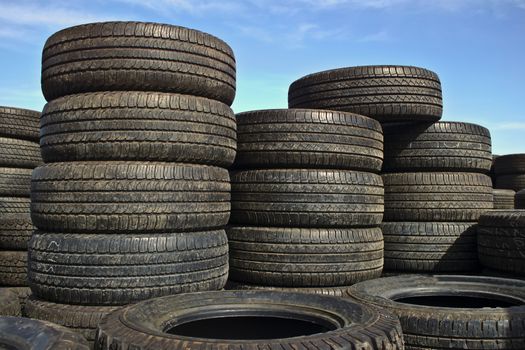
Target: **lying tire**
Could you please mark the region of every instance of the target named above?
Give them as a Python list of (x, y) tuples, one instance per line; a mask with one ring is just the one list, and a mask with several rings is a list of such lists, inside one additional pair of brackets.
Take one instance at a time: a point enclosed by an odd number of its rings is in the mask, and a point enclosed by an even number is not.
[(40, 152), (40, 147), (38, 143), (30, 141), (4, 137), (0, 137), (0, 167), (25, 168), (32, 169), (42, 164), (42, 160)]
[(426, 69), (406, 66), (359, 66), (330, 70), (308, 75), (297, 80), (290, 85), (288, 96), (289, 108), (308, 108), (344, 111), (355, 113), (371, 117), (381, 122), (418, 121), (436, 121), (440, 119), (442, 114), (442, 97), (440, 80), (436, 74)]
[(450, 172), (427, 172), (425, 173), (401, 173), (383, 174), (383, 179), (385, 186), (385, 206), (384, 221), (419, 221), (460, 222), (477, 221), (480, 215), (493, 207), (492, 188), (491, 179), (487, 175), (472, 173)]
[(456, 272), (476, 270), (479, 266), (477, 254), (476, 229), (476, 223), (427, 222), (383, 222), (381, 226), (383, 232), (385, 244), (385, 270), (408, 272)]
[(478, 249), (479, 259), (482, 265), (488, 268), (512, 273), (525, 276), (525, 210), (498, 210), (488, 212), (482, 215), (479, 220), (478, 233)]
[(498, 189), (494, 189), (493, 191), (494, 205), (494, 209), (514, 209), (516, 192), (512, 190)]
[(515, 209), (525, 209), (525, 190), (521, 190), (517, 192), (516, 191), (515, 200)]
[(372, 349), (403, 349), (399, 321), (389, 313), (363, 306), (347, 299), (299, 293), (287, 293), (255, 291), (225, 291), (177, 295), (145, 301), (113, 312), (100, 323), (97, 335), (96, 349), (113, 349), (119, 347), (129, 349), (164, 349), (181, 347), (189, 349), (204, 348), (212, 350), (235, 347), (245, 349), (271, 348), (294, 349), (349, 349), (353, 348)]
[(230, 278), (235, 281), (273, 286), (294, 287), (329, 287), (350, 285), (360, 281), (380, 277), (383, 266), (383, 237), (380, 228), (360, 229), (305, 229), (270, 227), (252, 227), (232, 226), (227, 229), (228, 238), (230, 249)]
[(226, 284), (228, 269), (228, 249), (226, 233), (222, 230), (199, 232), (133, 235), (129, 234), (96, 235), (84, 234), (42, 233), (36, 232), (29, 243), (29, 282), (34, 295), (39, 298), (53, 302), (84, 305), (123, 305), (146, 299), (170, 294), (221, 289)]
[(30, 212), (30, 205), (31, 201), (29, 198), (15, 197), (0, 197), (0, 215), (11, 215), (26, 214)]
[(0, 213), (0, 250), (27, 250), (27, 244), (34, 230), (29, 212), (29, 202), (27, 205), (27, 213), (11, 214), (4, 214)]
[(26, 317), (25, 308), (26, 302), (29, 296), (30, 294), (31, 296), (31, 291), (29, 287), (0, 287), (0, 290), (7, 290), (13, 293), (17, 296), (19, 303), (21, 307), (21, 316)]
[(525, 317), (525, 281), (485, 277), (463, 276), (434, 276), (408, 275), (384, 278), (358, 283), (351, 288), (351, 293), (358, 301), (391, 311), (400, 317), (406, 349), (470, 349), (474, 350), (489, 349), (525, 349), (525, 327), (523, 321)]
[(215, 165), (228, 168), (234, 161), (236, 149), (236, 125), (234, 113), (229, 107), (219, 102), (200, 97), (164, 93), (127, 91), (125, 92), (106, 92), (82, 94), (63, 97), (50, 102), (45, 106), (41, 120), (41, 139), (42, 155), (45, 162), (96, 160), (131, 160), (181, 162)]
[(29, 140), (35, 142), (39, 142), (39, 124), (40, 112), (36, 111), (12, 107), (8, 107), (0, 106), (0, 136), (4, 137)]
[(232, 204), (231, 223), (264, 226), (299, 227), (351, 227), (376, 226), (381, 222), (383, 210), (383, 187), (380, 175), (365, 172), (340, 170), (277, 169), (239, 171), (232, 173)]
[(323, 295), (347, 298), (351, 297), (349, 291), (351, 286), (327, 287), (280, 287), (261, 285), (241, 283), (239, 282), (228, 280), (223, 290), (256, 290), (267, 291), (300, 293), (313, 294)]
[(345, 169), (380, 172), (383, 160), (383, 139), (381, 125), (375, 120), (355, 114), (342, 112), (307, 110), (300, 109), (294, 110), (279, 109), (256, 111), (237, 114), (238, 130), (238, 152), (236, 160), (236, 166), (243, 169), (252, 168), (330, 168)]
[(0, 167), (0, 196), (29, 197), (30, 193), (31, 175), (33, 169), (13, 168), (8, 168)]
[(35, 169), (33, 173), (31, 193), (31, 214), (34, 225), (42, 230), (80, 233), (84, 232), (97, 233), (166, 232), (221, 227), (228, 222), (230, 206), (230, 189), (228, 170), (222, 168), (176, 163), (116, 162), (87, 162), (51, 163)]
[(47, 321), (58, 324), (72, 330), (81, 335), (93, 346), (95, 339), (97, 326), (104, 317), (111, 312), (116, 310), (120, 307), (110, 306), (89, 306), (62, 304), (55, 303), (38, 299), (32, 296), (27, 299), (26, 313), (28, 317), (35, 319)]
[(18, 298), (16, 294), (9, 290), (5, 288), (0, 288), (0, 316), (21, 316), (21, 306)]
[(496, 175), (515, 174), (521, 174), (525, 173), (525, 154), (510, 154), (506, 155), (502, 155), (497, 157), (494, 161), (494, 171)]
[(525, 173), (523, 174), (501, 175), (497, 176), (496, 181), (495, 187), (499, 189), (508, 189), (513, 190), (517, 192), (525, 188)]
[(489, 130), (479, 125), (459, 122), (435, 122), (437, 123), (391, 125), (384, 128), (385, 138), (385, 160), (383, 171), (388, 172), (419, 171), (458, 171), (487, 173), (490, 169), (492, 163), (491, 144), (491, 139)]
[(4, 316), (6, 317), (0, 317), (0, 344), (6, 344), (8, 349), (50, 349), (87, 350), (91, 350), (86, 340), (80, 335), (71, 331), (64, 327), (48, 322), (24, 318)]
[(0, 285), (7, 286), (27, 286), (27, 251), (0, 251)]
[(164, 24), (135, 22), (105, 22), (81, 25), (62, 30), (52, 35), (45, 43), (42, 61), (42, 91), (47, 101), (66, 95), (96, 91), (148, 91), (171, 92), (207, 97), (231, 105), (235, 95), (236, 71), (234, 53), (227, 44), (218, 38), (202, 32), (186, 28)]

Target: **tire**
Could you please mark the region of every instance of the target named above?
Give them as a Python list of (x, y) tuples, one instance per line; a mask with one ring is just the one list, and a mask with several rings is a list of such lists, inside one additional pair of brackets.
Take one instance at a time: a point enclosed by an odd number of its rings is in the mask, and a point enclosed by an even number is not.
[(126, 91), (79, 94), (60, 98), (50, 102), (45, 106), (41, 120), (41, 139), (42, 155), (45, 162), (79, 161), (90, 160), (129, 160), (183, 162), (229, 167), (234, 161), (236, 150), (236, 125), (234, 113), (229, 107), (219, 102), (200, 97), (163, 93)]
[(104, 22), (77, 26), (58, 31), (45, 42), (42, 61), (42, 90), (47, 102), (62, 96), (79, 93), (98, 91), (147, 91), (170, 92), (202, 96), (231, 105), (235, 95), (236, 71), (234, 53), (227, 44), (218, 38), (202, 32), (186, 28), (164, 24), (135, 22)]
[(242, 283), (229, 280), (228, 281), (225, 286), (224, 290), (253, 290), (285, 292), (301, 293), (322, 295), (339, 297), (348, 298), (352, 296), (349, 293), (350, 286), (330, 287), (316, 287), (298, 288), (278, 287), (261, 285), (249, 284)]
[(516, 191), (515, 200), (515, 209), (525, 209), (525, 190), (521, 190), (517, 192)]
[(38, 143), (30, 141), (3, 137), (0, 137), (0, 167), (25, 168), (32, 169), (42, 164), (42, 160), (40, 152), (40, 147)]
[(440, 80), (436, 74), (426, 69), (406, 66), (358, 66), (325, 71), (308, 75), (297, 80), (290, 85), (288, 96), (289, 108), (308, 108), (344, 111), (365, 115), (382, 122), (417, 121), (436, 121), (440, 119), (442, 114), (442, 97)]
[(401, 173), (383, 174), (383, 179), (385, 186), (385, 206), (384, 221), (417, 221), (462, 222), (477, 221), (480, 215), (493, 208), (492, 187), (490, 177), (482, 174), (454, 172), (428, 172), (424, 173)]
[[(515, 280), (472, 276), (434, 276), (409, 275), (403, 276), (383, 278), (356, 284), (351, 289), (351, 293), (358, 301), (394, 312), (400, 318), (406, 349), (469, 349), (473, 350), (490, 349), (525, 349), (525, 328), (523, 322), (525, 315), (525, 282)], [(474, 298), (480, 298), (483, 303), (479, 306)]]
[[(100, 322), (95, 349), (103, 350), (119, 348), (140, 350), (177, 348), (196, 349), (200, 347), (211, 350), (232, 348), (247, 349), (279, 348), (286, 349), (366, 349), (403, 349), (402, 338), (399, 326), (399, 321), (390, 314), (373, 308), (364, 307), (348, 299), (298, 293), (285, 293), (262, 291), (227, 291), (189, 294), (165, 297), (143, 302), (123, 308), (112, 313)], [(189, 337), (163, 333), (161, 323), (172, 329), (183, 323), (197, 319), (206, 322), (210, 322), (216, 327), (198, 328), (194, 333), (200, 334), (195, 337)], [(308, 323), (316, 328), (323, 328), (317, 331), (278, 326), (284, 322), (287, 324)], [(266, 327), (257, 327), (258, 322), (264, 323), (265, 318), (267, 322)], [(227, 326), (231, 323), (239, 323), (238, 327)], [(256, 337), (263, 333), (265, 337)], [(218, 316), (227, 318), (213, 318)], [(146, 318), (152, 321), (147, 323)]]
[(34, 295), (41, 299), (59, 303), (86, 305), (123, 305), (142, 300), (170, 294), (222, 289), (226, 282), (228, 270), (228, 249), (226, 233), (222, 230), (199, 232), (131, 235), (79, 234), (47, 233), (35, 232), (29, 244), (29, 282)]
[(5, 288), (0, 288), (0, 316), (21, 316), (21, 307), (17, 295), (11, 291)]
[(0, 214), (0, 250), (27, 250), (27, 244), (34, 230), (29, 212), (29, 202), (27, 205), (27, 213), (11, 214)]
[(0, 215), (11, 215), (26, 214), (30, 213), (30, 205), (31, 201), (29, 198), (15, 197), (0, 197)]
[(501, 189), (509, 189), (513, 190), (517, 192), (525, 188), (525, 174), (514, 174), (510, 175), (500, 175), (496, 177), (496, 188)]
[(29, 197), (30, 193), (31, 175), (32, 171), (31, 169), (15, 168), (6, 168), (0, 167), (0, 196), (28, 197)]
[(498, 210), (485, 213), (479, 218), (478, 237), (478, 249), (479, 259), (482, 265), (490, 269), (509, 272), (518, 275), (525, 276), (525, 210)]
[(298, 109), (294, 110), (279, 109), (256, 111), (237, 114), (238, 130), (238, 152), (236, 160), (236, 166), (241, 169), (254, 168), (332, 168), (380, 172), (383, 160), (383, 139), (381, 125), (375, 120), (359, 115), (342, 112), (307, 110)]
[(519, 174), (525, 174), (525, 154), (509, 154), (507, 155), (502, 155), (497, 157), (494, 161), (494, 171), (496, 175)]
[(226, 229), (230, 248), (230, 279), (244, 283), (288, 287), (322, 287), (345, 286), (353, 284), (360, 281), (380, 277), (383, 266), (383, 237), (380, 228), (362, 229), (305, 229), (270, 227), (247, 227), (233, 226)]
[(232, 204), (231, 223), (261, 226), (304, 227), (352, 227), (377, 226), (381, 222), (383, 210), (383, 187), (380, 175), (365, 172), (338, 170), (277, 169), (237, 171), (232, 173)]
[(489, 173), (492, 162), (490, 130), (475, 124), (456, 122), (436, 122), (436, 123), (392, 125), (384, 128), (385, 138), (385, 159), (383, 171), (388, 172), (419, 171), (457, 171)]
[(476, 223), (430, 222), (383, 222), (381, 227), (383, 231), (385, 246), (385, 270), (407, 272), (461, 272), (477, 270), (479, 266), (477, 254)]
[(40, 112), (36, 111), (11, 107), (6, 107), (0, 106), (0, 136), (4, 137), (29, 140), (35, 142), (39, 142), (39, 124)]
[(515, 203), (515, 198), (516, 192), (512, 190), (498, 189), (494, 189), (493, 191), (494, 205), (494, 209), (514, 209)]
[(34, 170), (32, 179), (31, 198), (31, 214), (34, 225), (40, 229), (54, 232), (97, 233), (166, 232), (221, 227), (228, 222), (230, 207), (230, 190), (229, 177), (227, 169), (179, 163), (111, 162), (72, 162), (70, 163), (50, 163)]
[(96, 329), (102, 318), (119, 308), (114, 306), (89, 306), (61, 304), (41, 300), (32, 296), (28, 298), (26, 309), (27, 316), (34, 319), (42, 320), (52, 322), (68, 328), (83, 336), (90, 344), (93, 347), (96, 335)]
[(80, 335), (71, 331), (66, 328), (49, 322), (17, 317), (0, 317), (0, 344), (8, 344), (7, 349), (48, 349), (87, 350), (91, 350), (86, 340)]
[(28, 265), (27, 255), (28, 255), (26, 251), (0, 251), (0, 285), (5, 286), (27, 286), (27, 263)]
[(29, 296), (30, 294), (31, 296), (31, 291), (29, 287), (0, 287), (0, 290), (6, 290), (13, 293), (17, 296), (19, 303), (21, 307), (21, 316), (26, 317), (25, 308), (26, 302)]

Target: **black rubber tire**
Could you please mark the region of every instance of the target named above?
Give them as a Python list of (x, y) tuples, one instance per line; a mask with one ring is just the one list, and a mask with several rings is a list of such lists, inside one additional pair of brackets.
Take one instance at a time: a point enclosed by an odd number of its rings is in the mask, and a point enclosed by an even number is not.
[(0, 136), (19, 139), (24, 139), (36, 142), (39, 142), (39, 124), (40, 112), (26, 109), (11, 107), (0, 106)]
[(165, 232), (222, 227), (228, 222), (230, 207), (230, 187), (228, 170), (209, 166), (177, 163), (115, 162), (85, 162), (51, 163), (35, 169), (33, 173), (31, 193), (31, 214), (34, 225), (40, 229), (55, 232), (121, 233), (144, 232)]
[(516, 191), (515, 200), (515, 209), (525, 209), (525, 190), (521, 190), (517, 192)]
[(440, 119), (442, 114), (442, 97), (440, 80), (436, 74), (426, 69), (408, 66), (358, 66), (325, 71), (308, 75), (297, 80), (290, 85), (288, 96), (288, 103), (290, 108), (307, 108), (337, 110), (351, 112), (371, 117), (381, 122), (418, 121), (436, 121)]
[(347, 286), (365, 280), (380, 277), (383, 266), (383, 237), (380, 228), (358, 229), (308, 229), (269, 227), (252, 227), (232, 226), (227, 228), (227, 232), (230, 249), (230, 279), (246, 283), (288, 287), (322, 287)]
[(31, 201), (29, 198), (17, 197), (0, 197), (0, 215), (11, 215), (26, 214), (30, 213), (30, 205)]
[[(357, 304), (349, 299), (301, 293), (287, 293), (263, 291), (223, 291), (170, 296), (146, 301), (126, 307), (112, 313), (100, 323), (95, 348), (99, 350), (106, 350), (120, 347), (124, 349), (162, 349), (182, 347), (188, 349), (195, 349), (199, 348), (211, 350), (233, 348), (250, 350), (255, 349), (379, 349), (403, 350), (402, 338), (398, 320), (389, 313)], [(288, 337), (284, 336), (257, 340), (230, 340), (221, 335), (221, 339), (210, 337), (189, 338), (163, 333), (161, 328), (172, 327), (182, 323), (189, 317), (200, 319), (208, 319), (214, 315), (225, 313), (230, 317), (257, 316), (264, 315), (278, 317), (286, 314), (292, 319), (329, 324), (333, 330), (316, 334)], [(289, 329), (273, 329), (269, 332), (289, 333)], [(215, 329), (202, 329), (202, 332), (213, 332)], [(235, 334), (239, 329), (231, 329), (231, 333)], [(260, 329), (256, 333), (260, 333), (264, 330)], [(239, 336), (247, 336), (239, 332)]]
[(261, 285), (249, 284), (228, 280), (223, 290), (261, 290), (283, 292), (302, 293), (311, 294), (315, 294), (339, 297), (347, 298), (351, 297), (349, 292), (350, 286), (330, 287), (305, 287), (301, 288), (285, 287), (280, 287)]
[(489, 130), (479, 125), (459, 122), (437, 122), (429, 124), (405, 124), (384, 126), (385, 142), (385, 159), (383, 171), (388, 172), (419, 171), (459, 171), (488, 173), (492, 164), (491, 139)]
[(232, 204), (231, 223), (261, 226), (302, 227), (363, 227), (378, 226), (382, 220), (384, 191), (381, 177), (377, 174), (356, 171), (340, 170), (286, 169), (268, 169), (232, 172)]
[[(525, 282), (508, 279), (468, 276), (437, 276), (407, 275), (377, 279), (356, 284), (351, 289), (351, 293), (358, 301), (389, 310), (399, 316), (403, 330), (405, 349), (440, 349), (465, 349), (474, 350), (489, 349), (525, 349), (525, 304)], [(437, 295), (447, 296), (447, 303), (454, 303), (460, 296), (475, 297), (485, 297), (495, 300), (510, 300), (517, 301), (518, 306), (496, 308), (492, 307), (444, 307), (415, 305), (396, 301), (396, 299), (417, 296)]]
[(27, 301), (26, 312), (27, 316), (34, 319), (42, 320), (52, 322), (68, 328), (82, 335), (90, 344), (92, 348), (96, 337), (96, 331), (101, 319), (110, 313), (120, 308), (116, 306), (90, 306), (63, 304), (55, 303), (35, 298), (34, 296), (30, 296)]
[(48, 101), (67, 95), (86, 92), (101, 91), (151, 91), (180, 93), (206, 97), (231, 105), (234, 99), (236, 83), (236, 67), (233, 52), (225, 42), (211, 35), (195, 30), (166, 24), (135, 22), (104, 22), (76, 26), (62, 30), (52, 35), (45, 43), (42, 61), (42, 92)]
[(25, 168), (32, 169), (42, 164), (42, 160), (40, 152), (40, 147), (37, 142), (3, 137), (0, 137), (0, 167)]
[(295, 110), (277, 109), (256, 111), (237, 114), (238, 130), (238, 152), (235, 165), (239, 168), (332, 168), (380, 172), (383, 160), (383, 139), (381, 125), (376, 121), (370, 118), (350, 113), (329, 111), (297, 109)]
[(50, 102), (45, 106), (41, 120), (41, 145), (43, 158), (46, 163), (51, 162), (95, 160), (129, 160), (183, 162), (229, 167), (234, 161), (236, 150), (236, 121), (232, 110), (221, 102), (193, 96), (163, 93), (125, 91), (127, 92), (105, 92), (81, 94), (63, 97)]
[(0, 344), (6, 345), (8, 350), (28, 350), (45, 349), (68, 350), (90, 350), (89, 344), (82, 336), (64, 327), (49, 322), (19, 317), (7, 317), (0, 317)]
[(384, 221), (417, 221), (430, 222), (434, 221), (447, 222), (462, 222), (477, 221), (480, 215), (493, 207), (492, 188), (491, 179), (487, 175), (474, 173), (448, 172), (428, 172), (424, 173), (401, 173), (383, 174), (383, 179), (385, 186), (385, 206)]
[(227, 238), (224, 230), (196, 232), (173, 233), (105, 235), (46, 233), (35, 232), (29, 244), (29, 282), (34, 295), (39, 298), (59, 303), (86, 305), (123, 305), (149, 298), (171, 294), (220, 289), (226, 284), (228, 269), (228, 251)]
[(525, 276), (525, 210), (496, 210), (485, 213), (479, 218), (478, 235), (478, 249), (479, 259), (482, 265), (491, 269), (509, 272), (518, 275)]
[(0, 288), (0, 316), (21, 316), (21, 306), (18, 298), (16, 294), (6, 288)]
[(34, 230), (29, 212), (29, 203), (27, 203), (27, 213), (11, 214), (4, 214), (0, 213), (0, 250), (27, 250), (27, 244)]
[(517, 174), (525, 174), (525, 154), (509, 154), (507, 155), (501, 155), (497, 157), (494, 161), (494, 171), (496, 175)]
[(0, 286), (28, 286), (27, 277), (27, 273), (28, 255), (26, 251), (0, 251)]
[(13, 293), (17, 296), (19, 303), (21, 307), (21, 316), (26, 317), (25, 308), (26, 302), (29, 296), (32, 293), (29, 287), (0, 287), (0, 290), (7, 290)]
[(515, 205), (515, 200), (516, 192), (512, 190), (500, 189), (494, 189), (493, 192), (494, 204), (493, 208), (496, 209), (514, 209)]
[(30, 196), (30, 191), (31, 177), (32, 169), (16, 168), (10, 168), (0, 167), (0, 196), (28, 197)]
[(477, 270), (479, 266), (477, 254), (476, 223), (444, 222), (383, 222), (381, 226), (383, 231), (385, 246), (385, 270), (408, 272), (460, 272)]
[(523, 174), (500, 175), (496, 176), (496, 181), (495, 188), (502, 189), (509, 189), (513, 190), (517, 192), (525, 188), (525, 173)]

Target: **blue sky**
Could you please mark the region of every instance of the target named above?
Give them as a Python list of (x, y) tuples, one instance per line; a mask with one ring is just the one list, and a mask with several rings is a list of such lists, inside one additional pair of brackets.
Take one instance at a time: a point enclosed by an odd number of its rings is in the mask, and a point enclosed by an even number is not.
[(45, 102), (40, 91), (40, 63), (43, 44), (50, 34), (65, 27), (88, 22), (110, 20), (136, 20), (161, 22), (185, 26), (214, 34), (229, 43), (236, 55), (238, 86), (236, 99), (233, 107), (236, 112), (258, 109), (287, 107), (287, 87), (294, 80), (306, 74), (322, 70), (346, 66), (376, 64), (402, 64), (426, 67), (438, 73), (442, 81), (444, 96), (444, 120), (468, 121), (480, 124), (491, 129), (494, 154), (525, 152), (525, 0), (245, 0), (128, 0), (10, 1), (0, 0), (0, 104), (41, 110)]

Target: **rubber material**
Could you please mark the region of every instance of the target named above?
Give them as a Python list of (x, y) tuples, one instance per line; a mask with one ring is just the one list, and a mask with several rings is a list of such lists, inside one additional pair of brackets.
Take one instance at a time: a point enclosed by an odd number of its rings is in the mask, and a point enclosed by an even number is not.
[(525, 174), (525, 154), (509, 154), (507, 155), (501, 155), (497, 157), (494, 161), (494, 171), (496, 175), (515, 174)]
[(494, 205), (494, 209), (514, 209), (515, 205), (515, 200), (516, 192), (512, 190), (498, 189), (494, 189), (493, 191)]
[(315, 294), (339, 297), (347, 298), (351, 297), (349, 290), (350, 286), (330, 287), (300, 287), (296, 288), (290, 287), (281, 287), (269, 286), (261, 285), (249, 284), (228, 280), (225, 286), (224, 290), (249, 290), (276, 291), (287, 292), (300, 293)]
[(0, 286), (27, 286), (27, 251), (0, 251)]
[(30, 140), (30, 141), (39, 142), (39, 122), (40, 112), (26, 109), (11, 107), (0, 106), (0, 136), (5, 137)]
[(525, 174), (500, 175), (496, 176), (496, 182), (495, 187), (499, 189), (509, 189), (513, 190), (517, 192), (525, 188)]
[(21, 316), (21, 307), (17, 295), (11, 291), (5, 288), (0, 288), (0, 316)]
[(29, 198), (15, 197), (0, 197), (0, 215), (9, 215), (28, 214), (30, 211), (30, 205), (31, 201)]
[(0, 196), (29, 197), (30, 193), (30, 189), (31, 177), (32, 169), (14, 168), (8, 168), (0, 167)]
[(21, 305), (22, 316), (24, 317), (28, 316), (25, 313), (25, 307), (27, 299), (31, 293), (31, 291), (29, 287), (0, 287), (0, 290), (7, 290), (15, 294), (17, 297), (19, 301), (20, 307)]
[(515, 209), (525, 209), (525, 190), (521, 190), (517, 192), (516, 191), (515, 200)]
[(30, 141), (10, 138), (4, 137), (0, 137), (0, 167), (23, 168), (32, 169), (42, 164), (42, 160), (40, 152), (40, 147), (38, 143)]
[(29, 212), (29, 203), (27, 203), (27, 213), (9, 214), (0, 214), (0, 250), (27, 250), (27, 244), (35, 228), (33, 226)]

